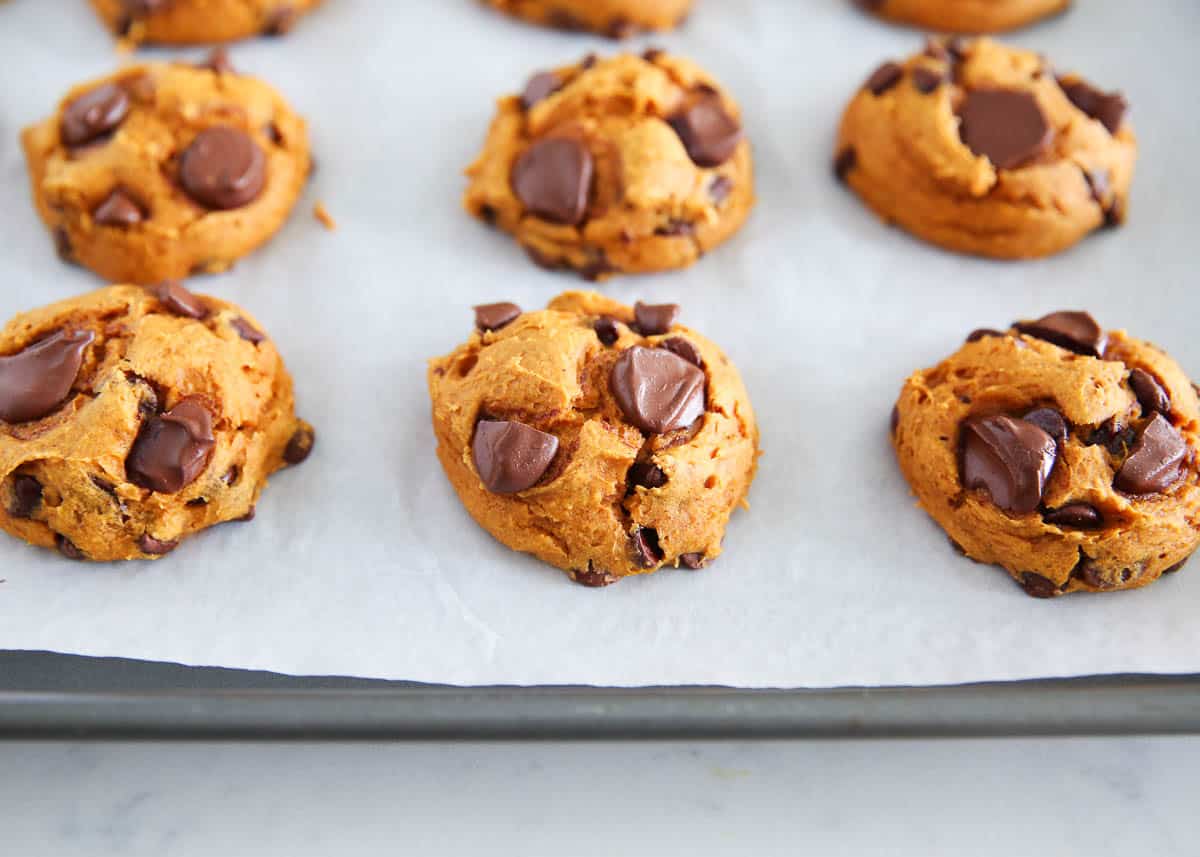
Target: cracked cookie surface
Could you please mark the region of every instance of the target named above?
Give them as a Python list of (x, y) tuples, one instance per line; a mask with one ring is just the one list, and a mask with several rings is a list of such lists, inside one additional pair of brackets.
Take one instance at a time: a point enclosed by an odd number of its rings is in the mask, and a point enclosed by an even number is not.
[(458, 350), (430, 362), (428, 375), (438, 458), (469, 514), (500, 542), (567, 571), (579, 583), (596, 587), (665, 567), (700, 568), (718, 556), (729, 516), (744, 500), (757, 466), (758, 432), (754, 414), (738, 372), (715, 344), (674, 321), (679, 309), (673, 305), (627, 307), (591, 292), (567, 292), (552, 300), (546, 310), (523, 313), (510, 303), (476, 308), (476, 332)]
[(620, 272), (643, 273), (686, 267), (732, 235), (743, 223), (754, 203), (753, 174), (750, 146), (742, 133), (739, 108), (710, 77), (692, 63), (651, 50), (642, 56), (624, 55), (604, 60), (589, 57), (581, 63), (533, 75), (522, 94), (501, 98), (481, 154), (466, 172), (470, 180), (463, 202), (469, 213), (512, 234), (534, 261), (545, 268), (572, 268), (592, 280)]
[(921, 505), (970, 559), (1002, 566), (1031, 596), (1050, 597), (1074, 591), (1107, 591), (1141, 587), (1178, 568), (1200, 544), (1200, 485), (1195, 456), (1200, 447), (1200, 416), (1195, 389), (1179, 365), (1159, 348), (1119, 331), (1105, 331), (1085, 313), (1060, 312), (1001, 331), (979, 330), (954, 354), (933, 368), (915, 372), (905, 383), (893, 415), (893, 443), (900, 467)]
[(855, 0), (856, 5), (883, 18), (933, 31), (971, 34), (1000, 32), (1021, 27), (1043, 18), (1063, 12), (1070, 6), (1071, 0)]
[(156, 287), (114, 286), (17, 316), (0, 331), (0, 528), (35, 545), (57, 549), (70, 559), (111, 560), (158, 557), (171, 551), (184, 538), (221, 522), (248, 519), (270, 473), (304, 459), (312, 447), (312, 429), (294, 415), (292, 382), (274, 345), (253, 318), (231, 303), (191, 293), (174, 283)]
[(880, 65), (849, 104), (840, 125), (834, 167), (837, 174), (882, 218), (927, 241), (955, 251), (1008, 259), (1043, 257), (1063, 250), (1098, 228), (1118, 225), (1124, 220), (1137, 150), (1124, 99), (1119, 94), (1100, 91), (1075, 75), (1056, 76), (1041, 56), (986, 40), (930, 40), (925, 51), (901, 63)]
[(92, 7), (108, 28), (117, 36), (135, 43), (180, 44), (198, 44), (228, 42), (261, 35), (276, 36), (288, 33), (302, 16), (320, 4), (321, 0), (90, 0)]
[(125, 67), (113, 75), (74, 87), (51, 118), (24, 130), (22, 137), (36, 208), (51, 232), (60, 255), (87, 267), (109, 281), (149, 284), (201, 272), (220, 272), (267, 241), (283, 225), (299, 196), (311, 168), (306, 125), (275, 90), (263, 82), (232, 70), (226, 58), (217, 52), (204, 67), (181, 64), (141, 64)]

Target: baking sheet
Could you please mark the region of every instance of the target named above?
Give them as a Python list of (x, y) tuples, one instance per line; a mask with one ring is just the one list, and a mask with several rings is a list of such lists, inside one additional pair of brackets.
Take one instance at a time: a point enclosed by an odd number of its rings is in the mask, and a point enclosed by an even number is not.
[[(86, 567), (0, 538), (0, 646), (311, 674), (340, 674), (455, 684), (731, 685), (744, 687), (931, 684), (1120, 672), (1200, 671), (1200, 567), (1141, 591), (1043, 602), (1028, 598), (1002, 573), (961, 559), (912, 502), (886, 444), (887, 413), (905, 374), (950, 352), (968, 330), (1063, 308), (1088, 308), (1105, 324), (1154, 340), (1200, 375), (1193, 252), (1200, 202), (1196, 197), (1200, 8), (1191, 0), (1160, 0), (1131, 14), (1120, 0), (1093, 0), (1014, 39), (1129, 95), (1142, 147), (1129, 224), (1051, 260), (1009, 265), (945, 254), (883, 226), (829, 177), (830, 145), (843, 102), (879, 60), (915, 51), (920, 35), (866, 19), (840, 0), (701, 0), (684, 31), (647, 40), (700, 60), (740, 98), (756, 154), (761, 203), (742, 233), (687, 272), (612, 281), (601, 288), (620, 300), (680, 301), (684, 320), (722, 344), (742, 371), (759, 415), (766, 453), (746, 511), (734, 515), (720, 560), (703, 573), (667, 572), (592, 591), (492, 541), (462, 510), (434, 458), (423, 360), (451, 349), (471, 330), (471, 304), (506, 299), (533, 309), (579, 280), (534, 269), (508, 239), (473, 223), (460, 210), (461, 170), (478, 151), (496, 95), (518, 88), (532, 70), (613, 46), (604, 40), (540, 31), (496, 17), (469, 0), (434, 3), (334, 0), (286, 38), (236, 46), (234, 64), (274, 82), (309, 119), (320, 168), (294, 217), (273, 243), (226, 275), (195, 280), (190, 286), (244, 304), (268, 327), (296, 377), (299, 412), (318, 427), (318, 447), (309, 462), (272, 480), (253, 524), (219, 527), (186, 543), (164, 561)], [(0, 10), (1, 317), (96, 287), (93, 275), (59, 264), (30, 204), (16, 133), (45, 114), (71, 83), (107, 72), (119, 58), (83, 4), (15, 0)], [(329, 234), (308, 213), (323, 199), (341, 226)]]

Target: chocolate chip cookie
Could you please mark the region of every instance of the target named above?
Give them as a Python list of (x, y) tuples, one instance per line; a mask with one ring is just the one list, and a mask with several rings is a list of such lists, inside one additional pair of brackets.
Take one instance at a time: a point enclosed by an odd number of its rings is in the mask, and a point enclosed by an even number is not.
[(133, 43), (194, 44), (227, 42), (261, 35), (278, 36), (288, 33), (302, 16), (316, 7), (322, 0), (89, 0), (95, 11), (114, 34)]
[(220, 522), (249, 519), (270, 473), (305, 459), (313, 446), (313, 429), (294, 415), (292, 382), (277, 351), (257, 321), (236, 306), (167, 282), (154, 287), (112, 286), (15, 317), (0, 332), (0, 528), (35, 545), (56, 549), (69, 558), (103, 561), (163, 556), (188, 536)]
[(155, 63), (128, 66), (113, 75), (75, 87), (63, 100), (52, 118), (24, 130), (22, 137), (36, 207), (53, 236), (60, 256), (86, 266), (109, 281), (149, 284), (198, 272), (220, 272), (268, 240), (283, 224), (297, 200), (311, 168), (306, 125), (277, 92), (263, 82), (235, 72), (222, 52), (200, 66)]
[(693, 0), (486, 0), (493, 8), (541, 25), (560, 29), (592, 31), (615, 38), (625, 38), (641, 30), (663, 31), (672, 29), (682, 22), (690, 10)]
[(1123, 96), (1101, 90), (1075, 75), (1056, 75), (1041, 56), (986, 40), (930, 40), (924, 51), (902, 63), (887, 62), (874, 71), (850, 103), (841, 122), (833, 170), (884, 220), (946, 249), (998, 258), (1015, 259), (1048, 256), (1072, 245), (1091, 232), (1124, 221), (1137, 148)]
[(430, 363), (428, 376), (438, 457), (468, 512), (500, 542), (567, 571), (576, 582), (594, 587), (666, 567), (701, 568), (719, 556), (726, 524), (734, 508), (743, 503), (756, 469), (758, 434), (754, 414), (738, 372), (718, 346), (677, 322), (679, 306), (639, 304), (632, 309), (591, 292), (567, 292), (553, 299), (546, 310), (527, 312), (508, 302), (476, 307), (476, 329), (464, 346)]
[(853, 0), (857, 5), (886, 19), (932, 31), (958, 33), (993, 33), (1022, 27), (1035, 21), (1065, 11), (1072, 0)]
[(893, 414), (892, 440), (902, 470), (922, 506), (969, 558), (1002, 566), (1033, 597), (1051, 597), (1074, 591), (1105, 591), (1142, 587), (1179, 568), (1200, 544), (1200, 491), (1195, 454), (1200, 447), (1200, 407), (1194, 387), (1177, 363), (1157, 347), (1118, 331), (1106, 331), (1086, 312), (1061, 311), (1002, 330), (975, 330), (957, 352), (933, 368), (916, 372), (906, 381)]
[(591, 56), (574, 65), (533, 75), (521, 94), (502, 98), (480, 157), (466, 170), (470, 180), (463, 204), (471, 214), (514, 235), (531, 258), (542, 267), (574, 269), (593, 281), (618, 272), (650, 272), (685, 267), (728, 238), (742, 225), (754, 202), (752, 155), (743, 133), (738, 108), (708, 75), (687, 61), (652, 50), (640, 56), (624, 55), (600, 61)]

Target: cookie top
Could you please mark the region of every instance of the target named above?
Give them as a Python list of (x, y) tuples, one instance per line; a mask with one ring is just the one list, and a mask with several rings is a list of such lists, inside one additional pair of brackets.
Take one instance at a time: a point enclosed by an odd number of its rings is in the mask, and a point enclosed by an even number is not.
[(223, 53), (218, 52), (204, 65), (149, 63), (128, 66), (109, 76), (77, 86), (67, 94), (51, 117), (22, 133), (35, 202), (63, 254), (111, 280), (144, 283), (223, 269), (267, 240), (281, 226), (298, 197), (311, 167), (306, 125), (275, 90), (260, 80), (235, 72)]
[(743, 222), (754, 202), (750, 147), (742, 130), (739, 109), (714, 80), (690, 62), (651, 49), (642, 56), (623, 55), (604, 60), (589, 56), (580, 63), (533, 75), (522, 94), (501, 98), (481, 155), (467, 170), (470, 181), (463, 203), (470, 213), (514, 235), (534, 260), (545, 267), (573, 268), (593, 280), (618, 272), (650, 272), (685, 267), (731, 235)]
[(493, 8), (541, 25), (562, 29), (592, 31), (614, 38), (625, 38), (641, 30), (668, 31), (682, 22), (690, 10), (693, 0), (486, 0)]
[(1062, 12), (1069, 7), (1071, 0), (853, 0), (858, 6), (883, 18), (937, 32), (964, 33), (970, 34), (999, 32), (1021, 27), (1048, 16)]
[(1076, 75), (1056, 75), (1041, 56), (987, 40), (929, 40), (925, 50), (902, 63), (887, 62), (874, 71), (851, 101), (840, 124), (834, 171), (884, 219), (947, 249), (1001, 258), (1025, 258), (1049, 255), (1070, 246), (1092, 230), (1124, 220), (1137, 149), (1124, 97), (1097, 89)]
[(167, 283), (152, 289), (117, 285), (17, 316), (0, 331), (0, 527), (32, 543), (61, 549), (68, 557), (101, 560), (154, 557), (168, 552), (180, 539), (214, 524), (248, 516), (268, 475), (285, 464), (303, 460), (312, 444), (312, 430), (294, 416), (291, 380), (270, 338), (252, 316), (232, 304)]
[(668, 566), (701, 567), (718, 555), (729, 514), (744, 498), (756, 469), (758, 433), (752, 408), (738, 372), (715, 344), (677, 322), (679, 306), (641, 304), (632, 309), (591, 292), (567, 292), (552, 300), (545, 311), (524, 312), (508, 303), (476, 307), (476, 332), (454, 352), (430, 362), (428, 376), (438, 457), (469, 513), (499, 541), (569, 572), (577, 582), (596, 587)]
[(315, 8), (322, 0), (90, 0), (93, 9), (114, 34), (132, 43), (185, 44), (222, 43), (261, 35), (278, 36), (288, 33), (303, 15)]
[(998, 330), (977, 330), (957, 352), (933, 368), (915, 372), (904, 385), (894, 415), (893, 440), (900, 465), (921, 505), (971, 559), (1004, 566), (1029, 594), (1043, 598), (1081, 590), (1102, 591), (1140, 587), (1177, 568), (1200, 544), (1200, 485), (1195, 456), (1200, 447), (1200, 407), (1194, 387), (1177, 363), (1156, 347), (1119, 331), (1106, 331), (1087, 313), (1067, 310)]

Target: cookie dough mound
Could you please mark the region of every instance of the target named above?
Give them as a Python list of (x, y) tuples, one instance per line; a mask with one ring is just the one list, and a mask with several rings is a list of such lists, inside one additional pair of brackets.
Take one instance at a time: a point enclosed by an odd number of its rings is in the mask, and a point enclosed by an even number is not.
[(470, 181), (463, 204), (471, 214), (514, 235), (533, 260), (544, 267), (574, 269), (593, 281), (617, 272), (652, 272), (685, 267), (732, 235), (744, 221), (754, 202), (751, 150), (741, 131), (739, 107), (702, 71), (687, 61), (651, 50), (642, 56), (626, 55), (600, 61), (588, 57), (580, 64), (534, 75), (522, 94), (502, 98), (481, 155), (467, 170)]
[(1119, 94), (1102, 92), (1074, 75), (1057, 77), (1039, 55), (1005, 47), (986, 39), (929, 41), (925, 51), (901, 63), (880, 65), (850, 103), (840, 124), (834, 170), (883, 220), (899, 225), (914, 235), (951, 250), (1004, 259), (1043, 257), (1066, 249), (1094, 230), (1123, 222), (1137, 151), (1134, 133), (1125, 117), (1127, 104)]
[(524, 312), (510, 303), (476, 308), (476, 333), (452, 354), (431, 361), (428, 374), (438, 455), (447, 475), (471, 516), (500, 542), (567, 571), (579, 583), (596, 587), (668, 566), (698, 569), (719, 556), (726, 524), (735, 507), (743, 503), (756, 469), (758, 434), (754, 414), (738, 372), (715, 344), (676, 322), (677, 305), (627, 307), (591, 292), (567, 292), (554, 299), (544, 311)]
[(227, 42), (261, 35), (278, 36), (289, 32), (301, 16), (315, 8), (322, 0), (89, 0), (95, 11), (114, 34), (135, 43), (175, 44), (180, 45)]
[(249, 519), (270, 473), (304, 459), (313, 445), (312, 429), (294, 416), (291, 380), (277, 351), (258, 323), (240, 308), (169, 283), (150, 289), (117, 285), (15, 317), (0, 332), (0, 528), (33, 544), (56, 549), (69, 558), (101, 561), (160, 557), (189, 535), (221, 522)]
[(960, 350), (935, 367), (914, 373), (905, 383), (893, 415), (893, 444), (902, 470), (922, 506), (969, 558), (1003, 566), (1030, 596), (1051, 597), (1074, 591), (1106, 591), (1142, 587), (1179, 568), (1200, 544), (1200, 487), (1195, 454), (1200, 448), (1200, 415), (1196, 391), (1180, 367), (1159, 348), (1119, 331), (1106, 332), (1085, 312), (1060, 312), (1001, 331), (982, 330), (972, 333)]
[(688, 14), (693, 0), (486, 0), (493, 8), (541, 25), (562, 29), (592, 31), (615, 38), (625, 38), (641, 30), (666, 31), (678, 26)]
[(994, 33), (1018, 28), (1038, 20), (1065, 11), (1072, 0), (855, 0), (857, 5), (886, 19), (934, 31), (958, 33)]
[(52, 233), (61, 256), (84, 265), (109, 281), (149, 284), (198, 272), (220, 272), (267, 241), (284, 223), (299, 196), (311, 168), (306, 126), (277, 92), (263, 82), (234, 72), (220, 53), (206, 65), (148, 64), (129, 66), (110, 76), (73, 88), (51, 118), (22, 132), (36, 209)]

